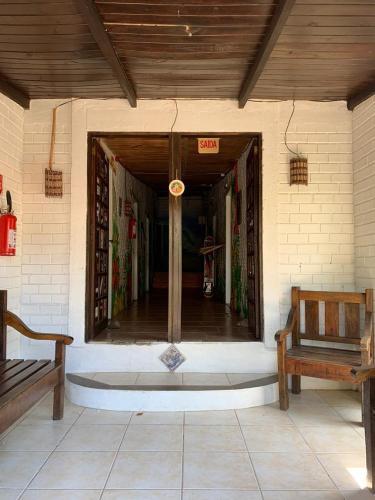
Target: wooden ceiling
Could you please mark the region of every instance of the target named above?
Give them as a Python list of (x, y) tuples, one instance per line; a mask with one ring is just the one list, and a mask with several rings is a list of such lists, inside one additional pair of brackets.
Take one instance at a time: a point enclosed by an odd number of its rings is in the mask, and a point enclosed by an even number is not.
[(4, 0), (0, 7), (0, 90), (27, 108), (29, 98), (96, 98), (127, 97), (132, 107), (138, 98), (238, 98), (242, 108), (249, 99), (269, 99), (348, 100), (349, 109), (375, 92), (375, 2), (371, 0), (186, 0), (182, 2), (175, 0)]
[[(104, 137), (105, 142), (123, 166), (141, 181), (160, 193), (166, 194), (168, 190), (169, 140), (168, 136), (158, 136), (148, 135), (142, 136), (119, 135)], [(188, 188), (201, 189), (212, 185), (219, 181), (227, 172), (233, 168), (234, 164), (246, 149), (251, 139), (250, 134), (216, 136), (210, 133), (209, 137), (220, 137), (219, 154), (198, 154), (197, 136), (188, 135), (182, 137), (182, 179)]]

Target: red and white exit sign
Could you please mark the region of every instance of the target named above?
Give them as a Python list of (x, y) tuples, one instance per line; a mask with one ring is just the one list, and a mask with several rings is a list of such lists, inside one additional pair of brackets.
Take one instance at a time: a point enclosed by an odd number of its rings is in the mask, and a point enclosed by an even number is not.
[(198, 138), (198, 153), (202, 154), (219, 153), (219, 143), (220, 139), (218, 138)]

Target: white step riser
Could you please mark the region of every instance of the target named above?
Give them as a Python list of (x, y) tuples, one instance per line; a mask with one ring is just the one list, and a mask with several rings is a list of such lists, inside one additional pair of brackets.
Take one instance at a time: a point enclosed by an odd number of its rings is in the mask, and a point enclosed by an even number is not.
[(75, 404), (86, 407), (106, 410), (121, 411), (193, 411), (237, 409), (263, 405), (272, 403), (278, 400), (278, 383), (263, 386), (241, 389), (217, 390), (182, 391), (158, 391), (102, 389), (81, 386), (66, 380), (66, 396)]

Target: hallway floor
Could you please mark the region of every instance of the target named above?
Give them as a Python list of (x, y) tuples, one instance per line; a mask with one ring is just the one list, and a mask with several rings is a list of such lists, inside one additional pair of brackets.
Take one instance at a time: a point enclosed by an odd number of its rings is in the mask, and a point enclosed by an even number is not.
[[(213, 342), (224, 341), (248, 341), (253, 340), (240, 317), (224, 304), (214, 299), (204, 298), (200, 289), (184, 289), (182, 300), (182, 341), (209, 341)], [(145, 298), (133, 303), (131, 307), (114, 318), (121, 324), (119, 329), (105, 329), (95, 337), (95, 342), (132, 343), (146, 341), (166, 341), (168, 325), (168, 290), (158, 290), (147, 294)]]
[(287, 413), (281, 412), (276, 404), (233, 411), (152, 413), (109, 412), (79, 407), (67, 402), (64, 420), (57, 422), (51, 420), (51, 395), (38, 404), (26, 417), (0, 438), (0, 500), (233, 500), (364, 500), (373, 498), (365, 489), (365, 453), (363, 429), (360, 425), (361, 410), (359, 393), (351, 391), (305, 391), (299, 396), (291, 396), (291, 407)]

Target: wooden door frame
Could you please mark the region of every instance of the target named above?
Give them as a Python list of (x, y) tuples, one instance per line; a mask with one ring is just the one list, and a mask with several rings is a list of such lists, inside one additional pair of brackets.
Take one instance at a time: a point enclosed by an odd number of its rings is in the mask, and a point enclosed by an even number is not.
[[(259, 301), (261, 305), (260, 326), (261, 336), (259, 340), (263, 339), (263, 277), (262, 256), (263, 252), (262, 241), (262, 134), (249, 132), (198, 132), (180, 132), (176, 133), (160, 132), (88, 132), (87, 137), (87, 204), (87, 217), (86, 230), (87, 234), (86, 253), (86, 294), (85, 301), (86, 305), (85, 324), (85, 343), (94, 340), (94, 336), (89, 315), (92, 310), (92, 289), (93, 285), (92, 270), (95, 263), (95, 254), (92, 250), (93, 246), (92, 226), (95, 219), (93, 196), (93, 169), (92, 148), (93, 138), (101, 138), (117, 136), (138, 137), (143, 136), (168, 137), (170, 145), (170, 156), (169, 177), (171, 181), (175, 176), (177, 164), (177, 175), (181, 176), (181, 141), (184, 136), (205, 136), (218, 137), (243, 135), (249, 137), (249, 141), (256, 135), (259, 139), (259, 160), (258, 165), (259, 193), (257, 221), (259, 230), (258, 235), (258, 259), (257, 280), (259, 295)], [(168, 342), (181, 342), (181, 306), (182, 284), (182, 260), (178, 253), (182, 251), (182, 240), (180, 245), (176, 244), (181, 236), (181, 199), (175, 204), (176, 198), (169, 196), (175, 200), (170, 200), (169, 218), (170, 222), (169, 239), (169, 266), (168, 321)], [(176, 143), (173, 139), (179, 137)], [(176, 238), (171, 238), (172, 233)], [(171, 231), (171, 223), (174, 225)], [(173, 263), (171, 272), (171, 261)], [(175, 146), (171, 145), (174, 141)]]

